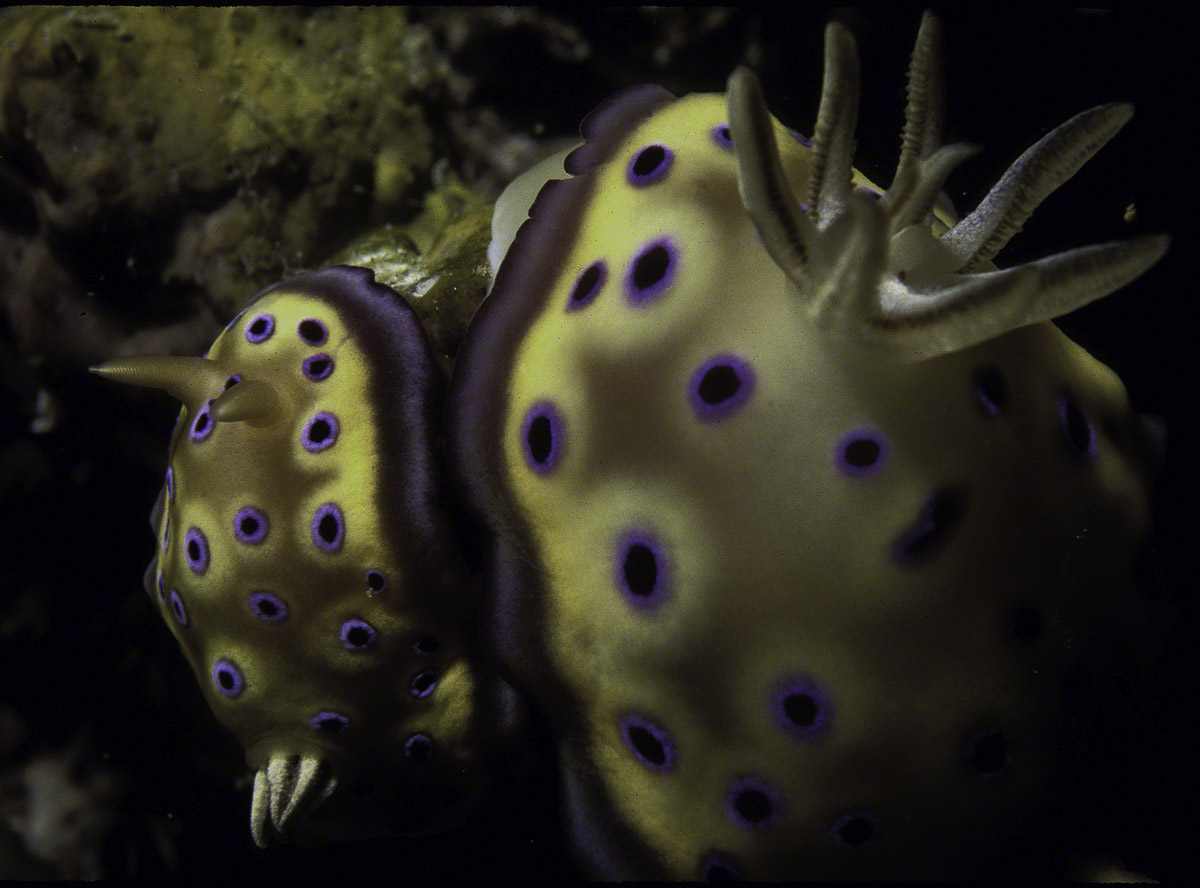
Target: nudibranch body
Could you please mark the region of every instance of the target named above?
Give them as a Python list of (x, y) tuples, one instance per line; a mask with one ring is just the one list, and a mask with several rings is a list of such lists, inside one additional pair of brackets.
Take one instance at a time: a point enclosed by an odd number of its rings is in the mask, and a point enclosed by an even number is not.
[(145, 577), (148, 590), (192, 665), (214, 714), (243, 744), (256, 777), (251, 824), (256, 842), (266, 844), (271, 826), (282, 836), (319, 840), (438, 830), (459, 818), (475, 803), (489, 775), (484, 750), (505, 731), (503, 686), (474, 672), (471, 633), (464, 626), (466, 583), (441, 505), (434, 447), (440, 379), (416, 313), (365, 269), (337, 266), (269, 287), (223, 332), (203, 359), (157, 358), (113, 362), (103, 372), (118, 379), (165, 387), (185, 401), (171, 445), (166, 484), (152, 520), (162, 544)]
[(858, 73), (853, 39), (837, 24), (827, 30), (826, 84), (812, 143), (773, 121), (748, 70), (734, 73), (728, 96), (673, 96), (653, 86), (621, 93), (584, 121), (585, 142), (534, 201), (458, 356), (447, 409), (452, 467), (494, 538), (486, 635), (516, 682), (551, 719), (559, 748), (570, 832), (595, 874), (610, 878), (848, 878), (969, 876), (1061, 835), (1055, 817), (1085, 762), (1083, 739), (1095, 719), (1072, 690), (1125, 668), (1148, 619), (1132, 592), (1132, 563), (1148, 523), (1147, 489), (1155, 460), (1154, 429), (1131, 412), (1121, 381), (1048, 321), (1128, 283), (1163, 255), (1165, 238), (1089, 247), (999, 272), (989, 262), (1032, 211), (1130, 118), (1128, 106), (1103, 106), (1073, 118), (1024, 155), (974, 213), (959, 221), (937, 200), (946, 175), (971, 149), (941, 145), (937, 21), (927, 14), (914, 52), (900, 168), (886, 192), (851, 169)]

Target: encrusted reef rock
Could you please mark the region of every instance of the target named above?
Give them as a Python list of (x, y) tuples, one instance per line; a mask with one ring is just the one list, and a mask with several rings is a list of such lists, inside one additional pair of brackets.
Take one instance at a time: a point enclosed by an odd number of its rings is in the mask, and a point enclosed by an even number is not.
[(435, 101), (449, 75), (424, 28), (410, 26), (401, 10), (245, 8), (23, 8), (0, 17), (0, 297), (21, 350), (82, 362), (113, 354), (156, 348), (184, 352), (210, 339), (254, 289), (319, 262), (363, 230), (417, 205), (435, 154), (421, 102)]

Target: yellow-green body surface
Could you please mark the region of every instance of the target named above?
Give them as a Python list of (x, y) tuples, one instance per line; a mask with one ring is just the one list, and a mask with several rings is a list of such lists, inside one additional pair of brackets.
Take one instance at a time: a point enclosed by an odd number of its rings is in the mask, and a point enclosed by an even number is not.
[[(471, 665), (471, 636), (462, 629), (465, 583), (439, 507), (431, 438), (439, 379), (417, 318), (391, 290), (372, 283), (369, 270), (336, 267), (271, 287), (234, 321), (210, 348), (193, 401), (183, 408), (172, 443), (169, 480), (155, 518), (162, 546), (147, 578), (153, 597), (191, 664), (212, 710), (245, 747), (251, 768), (277, 771), (263, 799), (281, 833), (302, 762), (311, 758), (325, 783), (290, 806), (307, 815), (321, 793), (333, 795), (297, 828), (297, 835), (323, 839), (440, 830), (467, 811), (486, 780), (478, 746), (502, 730), (487, 711), (488, 687), (481, 688)], [(255, 395), (251, 406), (228, 397), (244, 393)]]
[[(908, 361), (817, 326), (743, 208), (724, 95), (669, 96), (643, 89), (615, 100), (584, 124), (588, 141), (566, 164), (575, 178), (549, 184), (534, 204), (459, 355), (449, 409), (455, 464), (497, 537), (489, 637), (519, 686), (549, 714), (559, 743), (571, 833), (593, 873), (609, 878), (776, 879), (971, 876), (1062, 832), (1054, 819), (1086, 756), (1072, 689), (1086, 669), (1120, 671), (1120, 654), (1142, 643), (1140, 604), (1132, 596), (1132, 563), (1148, 521), (1147, 476), (1131, 449), (1134, 422), (1119, 378), (1045, 321), (936, 358)], [(775, 122), (774, 135), (790, 188), (802, 195), (814, 149)], [(940, 208), (924, 227), (939, 236), (958, 221)], [(852, 184), (882, 192), (855, 171)]]

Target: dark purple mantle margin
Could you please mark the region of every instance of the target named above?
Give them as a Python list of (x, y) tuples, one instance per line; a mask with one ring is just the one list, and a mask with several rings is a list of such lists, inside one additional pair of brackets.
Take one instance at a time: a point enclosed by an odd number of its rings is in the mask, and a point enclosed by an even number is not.
[[(532, 690), (540, 702), (568, 699), (565, 687), (555, 678), (542, 643), (544, 588), (531, 536), (506, 487), (501, 430), (516, 349), (534, 319), (554, 296), (550, 288), (560, 269), (560, 261), (573, 247), (580, 219), (593, 194), (595, 169), (610, 160), (632, 129), (676, 98), (662, 87), (641, 84), (610, 96), (585, 118), (580, 127), (585, 143), (565, 158), (564, 169), (576, 178), (548, 182), (540, 191), (496, 275), (494, 286), (471, 320), (467, 336), (458, 354), (447, 397), (447, 456), (460, 498), (492, 534), (485, 569), (485, 606), (480, 633), (519, 687)], [(575, 813), (575, 823), (593, 836), (575, 835), (591, 867), (600, 872), (639, 871), (645, 878), (663, 877), (664, 870), (617, 815), (599, 780), (583, 779), (583, 797), (571, 800), (586, 810)], [(559, 728), (580, 723), (574, 712), (561, 710), (548, 713)]]
[[(260, 297), (277, 288), (304, 293), (332, 306), (346, 325), (350, 336), (365, 352), (371, 368), (367, 395), (374, 409), (380, 468), (375, 484), (376, 504), (384, 526), (384, 535), (393, 551), (403, 553), (405, 570), (430, 591), (444, 585), (444, 571), (455, 562), (455, 550), (442, 506), (438, 466), (434, 451), (441, 391), (432, 351), (417, 313), (394, 290), (375, 282), (372, 270), (363, 268), (336, 264), (317, 272), (286, 279), (260, 293)], [(440, 600), (443, 596), (430, 594), (430, 600)]]

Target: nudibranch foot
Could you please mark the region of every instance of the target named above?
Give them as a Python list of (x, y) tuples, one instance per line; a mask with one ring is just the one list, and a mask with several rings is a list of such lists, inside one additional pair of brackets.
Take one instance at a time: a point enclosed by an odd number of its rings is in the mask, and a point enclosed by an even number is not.
[(893, 182), (873, 209), (861, 192), (852, 193), (854, 137), (859, 93), (858, 57), (853, 36), (840, 23), (827, 26), (825, 78), (802, 205), (788, 185), (770, 116), (754, 73), (741, 67), (729, 79), (727, 99), (741, 198), (770, 256), (790, 280), (815, 323), (836, 338), (873, 346), (909, 362), (965, 349), (1018, 328), (1061, 316), (1115, 291), (1142, 274), (1162, 257), (1170, 241), (1163, 235), (1075, 250), (995, 273), (990, 261), (1048, 195), (1064, 183), (1133, 116), (1130, 104), (1105, 104), (1074, 116), (1024, 152), (973, 212), (942, 233), (930, 230), (931, 215), (949, 173), (980, 149), (964, 144), (940, 146), (943, 93), (937, 19), (926, 12), (911, 60), (901, 154)]

